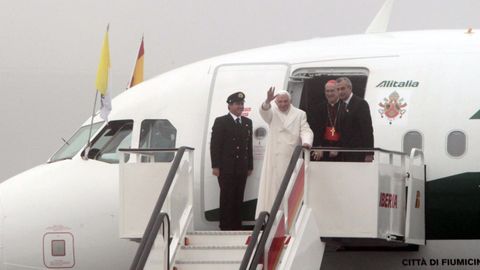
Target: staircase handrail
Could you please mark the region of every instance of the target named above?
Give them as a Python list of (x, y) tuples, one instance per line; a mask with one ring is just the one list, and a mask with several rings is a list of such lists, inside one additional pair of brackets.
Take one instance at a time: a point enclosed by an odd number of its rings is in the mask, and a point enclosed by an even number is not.
[(409, 153), (402, 152), (398, 151), (389, 150), (381, 148), (356, 148), (336, 147), (313, 147), (309, 149), (312, 150), (320, 150), (329, 151), (350, 152), (371, 152), (376, 151), (384, 153), (400, 155), (401, 156), (409, 156)]
[[(134, 270), (132, 269), (139, 270), (144, 269), (146, 263), (157, 236), (161, 228), (163, 228), (162, 234), (167, 241), (167, 249), (166, 247), (167, 253), (167, 269), (170, 269), (170, 252), (169, 247), (171, 242), (170, 235), (170, 220), (168, 214), (162, 211), (156, 218), (151, 231), (149, 233), (148, 237), (141, 238), (143, 243), (143, 238), (146, 238), (143, 250), (139, 253), (137, 249), (137, 253), (135, 257), (138, 262), (135, 266), (133, 262), (131, 268), (129, 269)], [(167, 235), (165, 235), (165, 226), (161, 226), (165, 224), (165, 221), (167, 221)], [(137, 254), (139, 257), (137, 259)]]
[[(251, 263), (248, 269), (253, 270), (257, 269), (260, 260), (264, 255), (266, 243), (269, 237), (277, 215), (285, 194), (298, 160), (301, 156), (303, 147), (300, 145), (295, 148), (278, 192), (270, 212), (270, 214), (266, 225), (258, 243)], [(393, 151), (380, 148), (356, 148), (334, 147), (313, 147), (308, 150), (336, 151), (343, 152), (371, 152), (375, 151), (389, 154), (390, 155), (409, 156), (409, 154), (398, 151)], [(243, 270), (247, 268), (239, 268)]]
[(299, 144), (294, 150), (290, 161), (278, 192), (270, 212), (270, 216), (258, 243), (253, 259), (249, 269), (252, 270), (256, 269), (259, 263), (261, 258), (264, 254), (265, 245), (269, 236), (279, 209), (284, 197), (287, 188), (297, 163), (297, 160), (301, 157), (303, 147)]
[[(158, 229), (156, 234), (152, 235), (157, 219), (162, 217), (161, 209), (162, 209), (168, 194), (170, 190), (177, 171), (185, 151), (191, 151), (195, 149), (191, 147), (183, 146), (175, 149), (119, 149), (120, 152), (141, 153), (148, 153), (162, 151), (177, 151), (164, 184), (151, 216), (148, 223), (133, 261), (129, 270), (141, 270), (144, 266), (153, 245), (147, 249), (147, 242), (154, 241), (158, 233)], [(170, 243), (170, 232), (168, 238), (168, 243)], [(141, 263), (142, 259), (143, 266), (140, 267)]]
[(269, 217), (269, 213), (265, 211), (262, 211), (256, 220), (256, 222), (250, 238), (250, 241), (245, 252), (239, 269), (242, 270), (246, 270), (251, 260), (253, 253), (254, 250), (257, 245), (257, 241), (259, 236), (262, 229), (268, 221)]

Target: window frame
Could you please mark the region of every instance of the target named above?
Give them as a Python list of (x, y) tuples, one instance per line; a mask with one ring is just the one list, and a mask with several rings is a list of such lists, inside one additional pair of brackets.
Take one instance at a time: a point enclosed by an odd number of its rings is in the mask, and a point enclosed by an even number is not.
[(410, 133), (415, 132), (419, 134), (421, 139), (421, 148), (418, 148), (423, 151), (423, 150), (425, 146), (425, 137), (423, 133), (419, 130), (413, 129), (415, 130), (407, 130), (402, 136), (402, 147), (401, 145), (402, 152), (407, 153), (405, 154), (410, 155), (411, 153), (411, 148), (409, 152), (406, 152), (405, 149), (405, 139), (406, 135)]
[[(67, 141), (51, 156), (47, 162), (47, 163), (51, 163), (64, 160), (71, 159), (80, 153), (83, 153), (85, 147), (88, 142), (89, 141), (85, 141), (85, 143), (80, 146), (76, 153), (71, 156), (67, 157), (60, 158), (54, 159), (62, 150), (66, 149), (65, 145), (70, 145), (70, 142), (71, 144), (73, 138), (77, 136), (77, 134), (85, 128), (89, 128), (92, 124), (86, 124), (88, 125), (83, 125), (79, 127)], [(105, 125), (105, 121), (99, 121), (101, 122), (97, 122), (93, 123), (93, 126), (99, 125), (98, 126), (94, 131), (92, 128), (92, 135), (98, 134), (97, 133), (101, 130), (102, 130)]]
[[(130, 148), (133, 142), (133, 136), (135, 121), (131, 119), (121, 119), (117, 120), (111, 121), (104, 125), (103, 127), (97, 134), (91, 143), (92, 148), (89, 149), (90, 152), (93, 149), (98, 149), (98, 153), (95, 153), (93, 157), (89, 157), (87, 158), (111, 164), (116, 164), (120, 163), (120, 157), (118, 157), (117, 162), (113, 162), (109, 159), (102, 159), (101, 156), (103, 152), (111, 143), (111, 142), (115, 140), (118, 132), (122, 131), (125, 126), (131, 125), (131, 130), (129, 134), (123, 138), (130, 137)], [(116, 131), (114, 135), (105, 142), (101, 148), (93, 148), (98, 141), (103, 138), (107, 128), (112, 128), (107, 125), (113, 124), (117, 124), (117, 123), (121, 125)], [(89, 147), (85, 147), (81, 154), (82, 157), (85, 158), (86, 150)], [(88, 152), (87, 155), (91, 155)]]
[[(167, 127), (172, 130), (174, 135), (173, 146), (168, 148), (174, 148), (176, 147), (177, 139), (177, 129), (169, 119), (143, 119), (140, 124), (139, 138), (138, 143), (138, 148), (141, 149), (149, 149), (144, 147), (141, 143), (145, 141), (142, 141), (142, 131), (145, 123), (152, 122), (159, 121), (165, 122), (169, 125), (165, 125), (162, 127)], [(168, 156), (170, 157), (164, 160), (162, 159), (157, 160), (157, 157), (159, 157), (161, 153), (159, 154), (157, 153), (155, 157), (155, 162), (168, 162), (166, 163), (173, 161), (174, 157), (174, 153), (163, 153), (164, 156)], [(152, 144), (151, 143), (152, 135), (151, 125), (150, 124), (150, 129), (148, 133), (148, 145)]]
[[(451, 158), (458, 159), (460, 159), (464, 157), (468, 151), (468, 138), (467, 134), (464, 130), (458, 129), (453, 129), (448, 132), (447, 133), (445, 139), (445, 151), (447, 155)], [(464, 135), (465, 140), (464, 141), (464, 149), (462, 154), (457, 156), (452, 155), (448, 150), (449, 143), (449, 139), (448, 141), (449, 136), (453, 134), (455, 132), (459, 132)]]

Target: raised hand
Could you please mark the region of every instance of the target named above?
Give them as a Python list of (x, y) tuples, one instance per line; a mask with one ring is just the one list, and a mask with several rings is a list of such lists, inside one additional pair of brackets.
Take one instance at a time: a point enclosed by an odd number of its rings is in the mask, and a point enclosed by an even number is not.
[(267, 98), (265, 102), (268, 104), (273, 100), (275, 99), (277, 95), (275, 95), (275, 87), (270, 87), (268, 91), (267, 92)]

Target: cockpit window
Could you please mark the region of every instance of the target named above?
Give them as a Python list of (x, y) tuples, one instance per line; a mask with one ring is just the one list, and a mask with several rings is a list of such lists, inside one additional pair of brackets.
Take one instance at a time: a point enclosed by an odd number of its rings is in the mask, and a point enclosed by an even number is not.
[(121, 121), (113, 121), (109, 122), (96, 138), (91, 148), (88, 153), (88, 158), (106, 162), (111, 163), (119, 163), (119, 156), (118, 149), (123, 148), (130, 148), (131, 144), (131, 134), (133, 126), (133, 120), (123, 120)]
[[(140, 135), (140, 141), (139, 148), (146, 149), (168, 149), (175, 148), (176, 136), (176, 129), (169, 121), (164, 119), (158, 120), (146, 120), (142, 121)], [(166, 152), (162, 153), (158, 153), (154, 155), (155, 162), (168, 162), (173, 161), (174, 153), (170, 152)]]
[[(87, 143), (90, 132), (90, 125), (80, 127), (69, 140), (52, 156), (49, 162), (53, 162), (66, 159), (70, 159), (78, 153), (82, 147), (84, 147)], [(91, 135), (95, 134), (98, 129), (105, 123), (103, 122), (97, 122), (99, 123), (94, 123), (91, 129)]]

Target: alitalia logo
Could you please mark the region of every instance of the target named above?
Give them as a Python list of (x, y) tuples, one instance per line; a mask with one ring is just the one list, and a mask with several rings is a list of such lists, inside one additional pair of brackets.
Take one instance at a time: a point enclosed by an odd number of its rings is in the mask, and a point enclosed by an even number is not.
[(377, 84), (376, 87), (418, 87), (420, 82), (416, 81), (409, 80), (405, 81), (385, 80), (384, 80)]

